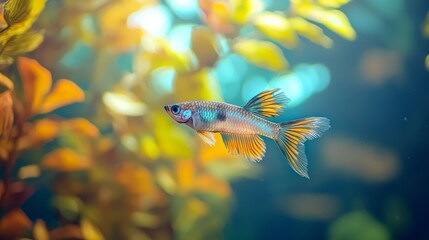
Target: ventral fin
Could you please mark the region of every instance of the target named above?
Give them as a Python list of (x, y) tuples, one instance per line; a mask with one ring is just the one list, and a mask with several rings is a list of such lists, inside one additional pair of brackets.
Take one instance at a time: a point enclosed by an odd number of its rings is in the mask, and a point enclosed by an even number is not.
[(198, 134), (204, 142), (211, 146), (214, 146), (216, 142), (216, 140), (213, 133), (212, 132), (204, 131), (197, 131)]
[(284, 108), (286, 107), (289, 100), (285, 95), (278, 87), (277, 89), (273, 89), (262, 92), (257, 95), (250, 100), (243, 108), (257, 115), (270, 118), (270, 117), (274, 117), (279, 116), (281, 112), (283, 112)]
[(242, 155), (252, 161), (258, 161), (262, 160), (263, 156), (264, 156), (266, 147), (264, 141), (257, 135), (240, 135), (228, 134), (222, 133), (222, 138), (225, 145), (229, 152), (234, 155)]

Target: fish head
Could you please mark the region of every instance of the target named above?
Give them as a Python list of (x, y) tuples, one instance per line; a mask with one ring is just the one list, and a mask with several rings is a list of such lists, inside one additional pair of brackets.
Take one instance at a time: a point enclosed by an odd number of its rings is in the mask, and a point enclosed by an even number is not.
[(183, 103), (176, 103), (178, 104), (167, 105), (163, 106), (168, 115), (177, 122), (180, 123), (187, 123), (192, 119), (193, 111), (192, 106), (191, 104)]

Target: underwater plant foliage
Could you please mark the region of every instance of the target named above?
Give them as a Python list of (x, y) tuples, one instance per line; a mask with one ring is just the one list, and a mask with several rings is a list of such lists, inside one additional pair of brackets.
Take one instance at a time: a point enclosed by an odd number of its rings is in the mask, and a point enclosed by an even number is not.
[[(420, 79), (428, 79), (429, 49), (423, 46), (429, 36), (428, 8), (419, 8), (416, 15), (400, 11), (407, 5), (405, 1), (293, 0), (287, 1), (253, 0), (8, 0), (0, 3), (0, 239), (94, 239), (388, 239), (417, 238), (429, 233), (414, 224), (424, 216), (417, 209), (420, 198), (429, 192), (424, 190), (415, 196), (412, 191), (421, 179), (419, 174), (406, 178), (412, 172), (423, 173), (414, 166), (425, 152), (419, 139), (428, 128), (427, 81), (421, 84)], [(285, 112), (273, 121), (278, 122), (316, 115), (330, 117), (332, 128), (326, 136), (307, 145), (310, 179), (305, 179), (293, 174), (279, 149), (269, 142), (262, 162), (254, 163), (228, 152), (219, 134), (215, 134), (215, 146), (206, 145), (194, 132), (170, 119), (162, 106), (177, 102), (200, 100), (225, 102), (243, 106), (258, 92), (279, 88), (291, 99)], [(418, 44), (410, 43), (418, 37)]]

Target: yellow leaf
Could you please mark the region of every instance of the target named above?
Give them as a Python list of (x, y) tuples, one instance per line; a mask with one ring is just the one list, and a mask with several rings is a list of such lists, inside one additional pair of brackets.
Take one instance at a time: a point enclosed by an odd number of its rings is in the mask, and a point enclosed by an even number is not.
[(39, 219), (35, 222), (33, 230), (33, 234), (34, 240), (49, 240), (49, 234), (48, 230), (44, 221), (40, 219)]
[(323, 30), (319, 27), (309, 22), (302, 18), (298, 17), (290, 19), (290, 23), (293, 29), (298, 33), (313, 42), (321, 45), (326, 48), (327, 48), (331, 47), (333, 43), (331, 39), (324, 34)]
[(214, 32), (207, 28), (202, 28), (196, 27), (192, 29), (191, 44), (191, 49), (195, 54), (199, 62), (199, 67), (212, 67), (217, 61), (219, 56), (217, 43), (216, 36)]
[[(137, 11), (142, 8), (145, 4), (149, 4), (147, 1), (115, 1), (105, 5), (99, 15), (98, 19), (102, 37), (103, 41), (106, 47), (113, 48), (119, 52), (127, 51), (136, 47), (139, 43), (141, 39), (142, 30), (138, 29), (134, 29), (126, 27), (128, 18), (132, 13)], [(75, 5), (75, 1), (73, 1), (73, 5)], [(85, 10), (87, 7), (85, 5)]]
[(156, 175), (157, 181), (161, 188), (167, 193), (172, 195), (176, 193), (177, 189), (177, 184), (167, 168), (161, 167), (157, 169)]
[(66, 148), (61, 148), (53, 151), (45, 156), (42, 163), (45, 168), (54, 169), (60, 171), (72, 171), (85, 170), (89, 169), (92, 165), (91, 160), (86, 157), (82, 156), (78, 154), (74, 151), (70, 149)]
[(0, 45), (3, 46), (9, 38), (15, 35), (21, 34), (28, 30), (37, 18), (40, 13), (43, 9), (47, 0), (10, 0), (5, 3), (4, 8), (4, 19), (9, 26), (0, 33)]
[(286, 70), (288, 64), (280, 48), (274, 44), (270, 42), (266, 41), (262, 41), (250, 39), (243, 39), (238, 41), (234, 44), (233, 48), (236, 53), (242, 56), (251, 63), (252, 63), (260, 67), (266, 68), (271, 70), (280, 72)]
[(113, 113), (126, 116), (141, 116), (145, 114), (147, 110), (146, 105), (140, 101), (137, 97), (130, 93), (126, 92), (105, 92), (102, 99), (105, 106)]
[(140, 139), (140, 151), (143, 155), (152, 160), (158, 159), (158, 158), (160, 155), (160, 151), (158, 146), (153, 136), (147, 134), (147, 135), (142, 136)]
[(0, 55), (0, 65), (9, 65), (13, 63), (14, 59), (12, 57), (4, 55)]
[(35, 164), (31, 165), (29, 165), (21, 167), (18, 172), (18, 178), (22, 180), (25, 179), (31, 178), (35, 178), (40, 176), (40, 171), (41, 173), (39, 166)]
[(16, 55), (29, 52), (34, 50), (35, 49), (40, 45), (43, 40), (43, 35), (39, 33), (33, 32), (29, 32), (31, 33), (24, 33), (17, 35), (12, 36), (7, 42), (5, 46), (3, 46), (3, 50), (2, 53), (8, 55)]
[(23, 57), (18, 59), (18, 69), (22, 79), (25, 98), (27, 106), (32, 114), (33, 113), (38, 110), (44, 98), (49, 91), (52, 84), (51, 73), (46, 69), (42, 66), (35, 60)]
[(23, 211), (19, 209), (14, 209), (4, 214), (6, 215), (3, 215), (0, 221), (0, 239), (15, 239), (18, 237), (25, 231), (31, 227), (31, 221)]
[(12, 25), (19, 25), (23, 31), (27, 30), (32, 24), (43, 9), (45, 4), (47, 0), (10, 0), (5, 3), (4, 8), (4, 17), (9, 27)]
[(300, 4), (296, 9), (298, 14), (313, 21), (321, 23), (334, 32), (343, 37), (350, 40), (354, 40), (356, 37), (356, 33), (353, 28), (350, 24), (345, 14), (338, 10), (330, 10), (322, 8), (322, 7), (311, 4)]
[(184, 158), (188, 158), (192, 156), (192, 152), (191, 145), (192, 141), (189, 135), (183, 127), (172, 121), (164, 111), (158, 113), (154, 113), (151, 117), (154, 124), (152, 130), (154, 134), (155, 139), (158, 144), (160, 152), (163, 156), (171, 159)]
[[(197, 99), (202, 100), (212, 100), (220, 101), (222, 100), (217, 79), (213, 77), (213, 74), (211, 74), (210, 69), (202, 69), (202, 70), (185, 74), (179, 74), (175, 77), (174, 84), (174, 91), (178, 100), (183, 101), (189, 101)], [(188, 90), (192, 89), (192, 91)]]
[(13, 108), (13, 101), (12, 94), (11, 90), (8, 90), (1, 94), (0, 95), (0, 137), (7, 136), (5, 137), (9, 136), (13, 126), (14, 117)]
[(62, 127), (69, 131), (73, 131), (75, 133), (81, 134), (88, 137), (98, 137), (99, 135), (99, 131), (97, 127), (85, 118), (72, 118), (74, 119), (69, 119), (63, 122), (62, 123)]
[(7, 77), (1, 73), (0, 74), (0, 85), (2, 85), (6, 87), (8, 89), (12, 90), (14, 89), (14, 85), (12, 81)]
[(318, 0), (318, 3), (323, 6), (335, 8), (337, 8), (349, 2), (351, 0)]
[(287, 47), (291, 48), (295, 47), (298, 43), (298, 39), (288, 19), (283, 15), (279, 13), (268, 12), (264, 12), (257, 15), (254, 20), (253, 23), (263, 34), (270, 38), (277, 41)]
[(99, 240), (103, 240), (105, 239), (99, 229), (86, 219), (83, 219), (80, 224), (82, 232), (83, 237), (84, 239)]
[(161, 216), (155, 214), (151, 214), (146, 212), (142, 212), (138, 211), (140, 212), (134, 212), (132, 215), (132, 222), (134, 226), (145, 228), (151, 228), (153, 229), (158, 228), (161, 222)]
[(69, 80), (65, 79), (60, 79), (56, 84), (51, 92), (45, 99), (40, 107), (39, 113), (45, 113), (50, 112), (60, 107), (74, 103), (84, 101), (85, 96), (82, 90), (73, 82)]
[(263, 9), (263, 5), (262, 1), (258, 0), (232, 0), (233, 7), (234, 9), (233, 10), (232, 17), (235, 22), (241, 25), (243, 25), (256, 13), (262, 10)]

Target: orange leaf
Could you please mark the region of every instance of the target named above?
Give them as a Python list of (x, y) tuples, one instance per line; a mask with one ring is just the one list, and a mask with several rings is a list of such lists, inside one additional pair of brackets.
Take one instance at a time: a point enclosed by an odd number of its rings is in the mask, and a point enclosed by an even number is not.
[(42, 104), (40, 108), (39, 113), (46, 113), (54, 110), (60, 107), (74, 103), (83, 101), (85, 97), (83, 91), (73, 82), (69, 80), (65, 79), (60, 79), (56, 84), (54, 88), (51, 92), (46, 98)]
[(117, 180), (119, 184), (123, 185), (130, 193), (135, 194), (147, 194), (153, 192), (154, 188), (154, 184), (151, 173), (149, 170), (141, 166), (137, 166), (127, 161), (118, 171), (115, 175), (115, 179)]
[(31, 113), (37, 112), (41, 105), (44, 98), (49, 91), (52, 84), (51, 73), (46, 69), (42, 66), (35, 60), (23, 57), (18, 59), (18, 69), (22, 79), (23, 84), (23, 88), (26, 102), (28, 108)]
[(21, 235), (24, 231), (31, 227), (31, 222), (23, 211), (19, 209), (13, 209), (4, 215), (0, 221), (0, 239), (15, 239)]
[(89, 169), (92, 165), (91, 160), (86, 157), (82, 156), (78, 154), (74, 151), (70, 149), (66, 148), (61, 148), (63, 149), (58, 149), (46, 155), (43, 160), (43, 165), (47, 168), (53, 169), (61, 171), (72, 171), (85, 170)]
[(42, 119), (35, 122), (34, 125), (30, 125), (30, 130), (28, 134), (22, 136), (19, 140), (18, 145), (18, 149), (23, 149), (36, 145), (45, 143), (52, 140), (54, 138), (58, 136), (60, 129), (59, 130), (59, 125), (56, 121), (49, 119)]
[(32, 137), (38, 141), (49, 141), (56, 137), (58, 135), (59, 131), (59, 125), (56, 121), (49, 119), (41, 119), (34, 124), (33, 129), (34, 134)]
[(203, 176), (199, 176), (196, 182), (196, 188), (201, 191), (204, 192), (209, 192), (225, 198), (230, 196), (231, 194), (231, 189), (228, 183), (225, 181), (220, 180), (213, 177), (209, 175), (201, 175)]
[(0, 85), (6, 86), (5, 87), (8, 89), (12, 90), (14, 89), (14, 85), (12, 81), (7, 77), (4, 75), (0, 73)]
[(7, 91), (1, 94), (0, 95), (0, 137), (3, 136), (9, 136), (10, 132), (12, 128), (14, 119), (13, 108), (13, 103), (12, 94), (11, 90), (7, 90)]
[(191, 191), (193, 187), (194, 183), (195, 167), (193, 162), (189, 160), (182, 160), (177, 163), (177, 179), (178, 185), (180, 190), (185, 193)]
[(105, 239), (98, 228), (93, 224), (87, 220), (85, 219), (84, 218), (81, 222), (81, 228), (83, 236), (86, 239), (99, 240), (103, 240)]
[(62, 124), (65, 129), (81, 134), (88, 137), (95, 137), (99, 136), (99, 132), (98, 128), (85, 118), (73, 118), (75, 119), (70, 119), (63, 122)]
[(35, 240), (49, 240), (49, 235), (48, 230), (44, 221), (40, 219), (38, 219), (35, 224), (33, 230), (33, 235)]
[(50, 232), (50, 238), (53, 239), (83, 239), (83, 237), (82, 232), (80, 227), (76, 225), (69, 224), (62, 227), (58, 228), (55, 229)]

